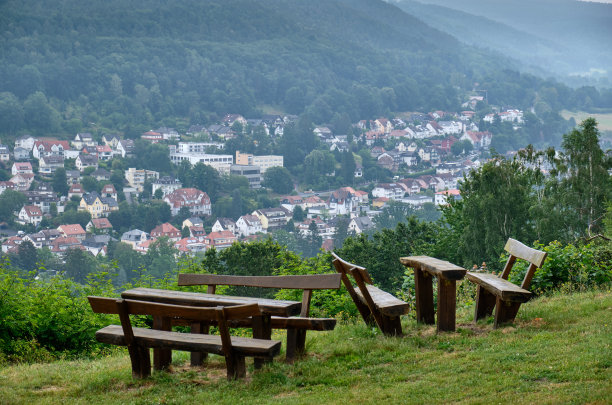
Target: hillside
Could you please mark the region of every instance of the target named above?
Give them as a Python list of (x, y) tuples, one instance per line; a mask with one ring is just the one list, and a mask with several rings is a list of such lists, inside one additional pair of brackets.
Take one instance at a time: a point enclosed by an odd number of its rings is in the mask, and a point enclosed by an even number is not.
[(224, 379), (225, 368), (219, 357), (214, 357), (206, 368), (193, 370), (188, 365), (188, 354), (175, 354), (172, 374), (156, 373), (151, 380), (135, 381), (131, 379), (129, 357), (123, 350), (115, 355), (75, 361), (59, 361), (48, 364), (13, 365), (0, 368), (0, 396), (4, 404), (101, 403), (185, 403), (189, 402), (238, 403), (390, 403), (518, 403), (608, 403), (612, 389), (612, 354), (610, 350), (612, 294), (608, 291), (539, 298), (522, 306), (515, 326), (494, 330), (487, 324), (472, 325), (469, 321), (472, 307), (462, 307), (458, 315), (460, 326), (457, 333), (436, 334), (433, 327), (416, 325), (411, 319), (404, 326), (407, 336), (400, 338), (386, 338), (362, 325), (340, 325), (334, 331), (309, 334), (307, 345), (308, 357), (291, 366), (277, 361), (265, 371), (254, 373), (249, 362), (248, 379), (229, 383)]
[[(467, 46), (392, 5), (379, 0), (315, 0), (306, 2), (294, 0), (164, 1), (111, 1), (100, 3), (85, 3), (74, 0), (8, 0), (0, 4), (1, 43), (0, 50), (0, 133), (73, 134), (92, 124), (135, 136), (155, 123), (176, 127), (180, 122), (203, 123), (214, 121), (218, 115), (234, 112), (253, 118), (267, 105), (291, 114), (309, 113), (313, 121), (326, 122), (335, 113), (348, 115), (353, 121), (396, 111), (428, 111), (434, 109), (458, 109), (475, 82), (494, 83), (501, 91), (489, 94), (493, 102), (529, 108), (543, 80), (517, 77), (511, 69), (517, 65), (505, 57)], [(576, 103), (572, 98), (562, 97), (564, 103)]]
[[(428, 22), (432, 25), (463, 39), (460, 33), (461, 29), (467, 34), (464, 38), (468, 41), (472, 35), (479, 34), (484, 37), (490, 35), (494, 43), (493, 48), (512, 51), (509, 55), (524, 57), (528, 50), (541, 51), (534, 54), (534, 60), (540, 67), (559, 74), (592, 74), (595, 70), (604, 71), (603, 76), (607, 76), (609, 82), (611, 76), (612, 56), (612, 4), (571, 0), (519, 0), (511, 2), (500, 0), (422, 0), (420, 5), (410, 4), (415, 2), (402, 0), (397, 3), (405, 3), (413, 10), (421, 9), (416, 15), (433, 14)], [(446, 29), (440, 24), (450, 18), (456, 19), (454, 24)], [(522, 44), (523, 49), (513, 46), (516, 39), (532, 39)], [(491, 25), (492, 21), (499, 24), (499, 32)], [(512, 35), (503, 39), (499, 35), (505, 33)], [(471, 14), (471, 19), (466, 19), (465, 13)], [(429, 5), (443, 6), (444, 10), (439, 7), (429, 7)]]

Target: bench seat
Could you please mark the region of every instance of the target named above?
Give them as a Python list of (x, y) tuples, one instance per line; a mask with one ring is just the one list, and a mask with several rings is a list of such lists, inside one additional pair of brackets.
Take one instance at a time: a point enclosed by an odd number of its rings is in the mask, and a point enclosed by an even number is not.
[(501, 278), (496, 275), (488, 273), (479, 273), (467, 272), (466, 276), (468, 280), (487, 289), (491, 293), (503, 301), (516, 302), (522, 303), (528, 301), (532, 295), (531, 292), (516, 285), (507, 280)]
[[(215, 354), (222, 356), (224, 355), (221, 336), (173, 332), (143, 328), (133, 327), (134, 339), (138, 345), (151, 348), (164, 348), (185, 351), (197, 351)], [(280, 351), (281, 342), (272, 340), (246, 338), (231, 336), (232, 349), (239, 355), (254, 357), (269, 357), (277, 355)], [(96, 332), (96, 338), (99, 342), (116, 345), (126, 346), (124, 333), (121, 325), (110, 325)]]
[[(383, 314), (387, 316), (394, 317), (404, 315), (409, 312), (409, 304), (401, 300), (389, 293), (378, 288), (370, 284), (366, 284), (365, 286), (377, 308)], [(367, 305), (367, 301), (360, 290), (355, 290), (356, 294), (363, 303)]]

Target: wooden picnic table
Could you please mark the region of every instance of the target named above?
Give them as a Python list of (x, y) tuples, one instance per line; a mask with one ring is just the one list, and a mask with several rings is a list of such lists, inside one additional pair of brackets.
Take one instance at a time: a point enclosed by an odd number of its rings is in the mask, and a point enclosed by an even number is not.
[[(278, 316), (287, 317), (300, 314), (301, 302), (248, 297), (240, 297), (201, 293), (145, 288), (137, 288), (124, 291), (121, 295), (122, 298), (136, 300), (178, 305), (196, 306), (203, 307), (232, 306), (257, 303), (263, 315), (253, 317), (253, 337), (259, 339), (271, 339), (271, 316)], [(171, 350), (165, 349), (154, 349), (154, 369), (159, 370), (169, 367), (171, 360)], [(153, 329), (171, 331), (171, 318), (153, 317)], [(264, 359), (255, 359), (255, 368), (260, 368)]]
[(429, 324), (435, 324), (434, 314), (433, 291), (432, 276), (438, 277), (438, 288), (437, 331), (455, 331), (456, 309), (456, 281), (464, 278), (467, 270), (449, 262), (426, 256), (400, 257), (400, 261), (404, 266), (413, 268), (415, 276), (416, 310), (418, 322)]

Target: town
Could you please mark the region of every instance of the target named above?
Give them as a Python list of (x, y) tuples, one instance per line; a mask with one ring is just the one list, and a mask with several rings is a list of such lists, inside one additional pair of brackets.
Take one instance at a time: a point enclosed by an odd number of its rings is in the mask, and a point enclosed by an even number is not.
[[(376, 231), (379, 215), (391, 206), (403, 207), (404, 212), (437, 214), (437, 207), (447, 204), (449, 198), (459, 198), (458, 184), (469, 170), (477, 167), (489, 156), (493, 134), (480, 129), (473, 108), (483, 97), (472, 97), (461, 113), (442, 112), (414, 113), (399, 117), (364, 120), (346, 125), (343, 132), (338, 131), (341, 125), (311, 126), (314, 147), (307, 151), (303, 162), (289, 162), (290, 157), (279, 154), (259, 154), (237, 149), (245, 146), (257, 152), (263, 144), (280, 144), (289, 129), (298, 125), (296, 116), (267, 115), (257, 119), (247, 119), (237, 114), (228, 114), (217, 124), (206, 126), (191, 126), (183, 135), (171, 128), (160, 128), (143, 133), (140, 140), (124, 139), (114, 134), (77, 133), (71, 141), (23, 135), (16, 139), (14, 146), (0, 145), (0, 159), (8, 174), (0, 184), (2, 204), (5, 208), (2, 215), (2, 253), (16, 254), (24, 242), (29, 242), (37, 249), (46, 249), (61, 259), (70, 250), (77, 249), (95, 256), (107, 256), (109, 242), (122, 242), (143, 255), (162, 238), (175, 249), (175, 254), (198, 255), (211, 248), (224, 249), (237, 242), (282, 234), (310, 240), (312, 252), (304, 255), (314, 255), (321, 249), (332, 250), (342, 236)], [(211, 198), (211, 191), (182, 183), (177, 173), (202, 164), (214, 170), (222, 183), (232, 182), (241, 186), (229, 196)], [(157, 201), (166, 213), (148, 222), (145, 229), (127, 228), (120, 211), (152, 201)], [(163, 150), (174, 167), (164, 172), (151, 167), (126, 167), (134, 159), (137, 146), (145, 144)], [(480, 116), (480, 123), (505, 123), (517, 131), (523, 123), (523, 111), (507, 109)], [(235, 209), (236, 199), (243, 199), (238, 191), (247, 189), (259, 196), (255, 204), (244, 201)], [(53, 223), (59, 219), (74, 219), (74, 223)], [(300, 164), (291, 174), (284, 166)], [(260, 200), (267, 201), (263, 206), (256, 206)]]

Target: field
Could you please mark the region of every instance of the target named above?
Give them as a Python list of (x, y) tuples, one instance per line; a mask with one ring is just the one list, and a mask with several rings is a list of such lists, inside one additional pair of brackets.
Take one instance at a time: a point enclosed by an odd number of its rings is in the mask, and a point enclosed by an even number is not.
[(151, 379), (139, 381), (132, 380), (127, 352), (120, 350), (112, 356), (74, 361), (60, 361), (48, 364), (12, 365), (0, 368), (0, 403), (5, 404), (31, 404), (81, 403), (86, 404), (143, 403), (225, 403), (232, 404), (255, 403), (311, 404), (346, 403), (584, 403), (598, 404), (612, 403), (612, 291), (608, 290), (542, 297), (523, 305), (515, 325), (493, 330), (490, 322), (475, 325), (469, 322), (472, 306), (459, 308), (457, 333), (436, 334), (434, 327), (417, 325), (410, 318), (404, 322), (405, 338), (390, 338), (382, 336), (362, 323), (338, 325), (335, 331), (311, 333), (307, 344), (308, 356), (294, 365), (284, 364), (281, 359), (262, 371), (254, 373), (249, 362), (247, 380), (226, 382), (224, 364), (218, 356), (211, 359), (208, 367), (194, 370), (187, 366), (187, 353), (175, 353), (172, 373), (155, 373)]
[(598, 128), (602, 131), (612, 131), (612, 112), (608, 113), (595, 113), (595, 114), (583, 112), (573, 112), (566, 110), (562, 110), (561, 114), (564, 119), (574, 118), (577, 124), (581, 122), (585, 119), (591, 117), (595, 118), (598, 123)]

